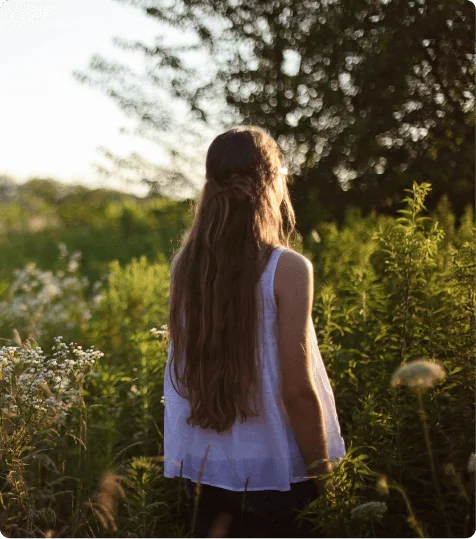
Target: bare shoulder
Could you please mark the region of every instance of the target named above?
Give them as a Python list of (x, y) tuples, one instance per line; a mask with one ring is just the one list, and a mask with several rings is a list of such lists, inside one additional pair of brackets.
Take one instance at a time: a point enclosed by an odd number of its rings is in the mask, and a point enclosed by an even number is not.
[(291, 249), (287, 249), (280, 256), (277, 263), (274, 281), (274, 294), (277, 304), (279, 305), (280, 300), (287, 291), (291, 290), (290, 282), (305, 284), (311, 278), (313, 271), (313, 266), (311, 261), (303, 255)]

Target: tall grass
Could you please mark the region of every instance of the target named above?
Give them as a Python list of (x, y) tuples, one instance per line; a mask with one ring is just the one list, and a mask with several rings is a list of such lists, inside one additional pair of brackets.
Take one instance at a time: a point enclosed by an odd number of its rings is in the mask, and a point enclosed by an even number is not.
[[(313, 501), (299, 517), (310, 521), (323, 537), (469, 537), (474, 531), (474, 390), (475, 226), (470, 206), (457, 228), (449, 205), (443, 199), (435, 215), (426, 215), (424, 201), (432, 186), (423, 182), (407, 192), (398, 219), (350, 213), (342, 230), (331, 224), (321, 226), (303, 252), (314, 261), (316, 293), (313, 310), (320, 349), (329, 374), (348, 451), (330, 474), (335, 490)], [(102, 278), (94, 283), (82, 281), (80, 254), (68, 257), (62, 246), (55, 270), (46, 270), (30, 265), (20, 270), (1, 290), (0, 355), (0, 387), (14, 371), (17, 383), (3, 390), (0, 400), (0, 531), (8, 537), (179, 537), (193, 536), (181, 482), (163, 478), (163, 380), (168, 341), (167, 333), (169, 273), (167, 255), (157, 252), (151, 261), (144, 256), (125, 263), (111, 260)], [(40, 419), (38, 402), (51, 398), (47, 390), (30, 382), (40, 360), (43, 378), (53, 381), (57, 367), (52, 361), (56, 342), (68, 362), (76, 350), (101, 350), (91, 371), (68, 377), (72, 392), (63, 413), (46, 420)], [(417, 391), (403, 369), (427, 364), (445, 374)], [(23, 397), (23, 373), (36, 390), (29, 406)], [(58, 343), (74, 340), (66, 349)]]

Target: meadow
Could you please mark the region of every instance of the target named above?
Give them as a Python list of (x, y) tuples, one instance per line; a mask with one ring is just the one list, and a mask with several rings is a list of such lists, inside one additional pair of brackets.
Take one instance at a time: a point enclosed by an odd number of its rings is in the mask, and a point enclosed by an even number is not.
[[(31, 182), (2, 204), (0, 217), (0, 531), (8, 537), (192, 537), (181, 481), (163, 478), (163, 379), (168, 343), (169, 260), (174, 248), (191, 222), (187, 204), (155, 196), (142, 200), (111, 192), (81, 188), (58, 195), (59, 184)], [(445, 197), (430, 215), (424, 203), (431, 189), (430, 183), (416, 183), (402, 195), (398, 218), (349, 210), (343, 227), (323, 222), (300, 244), (293, 246), (313, 262), (315, 273), (314, 319), (319, 347), (332, 383), (347, 454), (332, 470), (335, 490), (311, 503), (301, 516), (312, 521), (321, 537), (470, 537), (475, 532), (475, 368), (475, 229), (473, 208), (469, 204), (458, 223)]]

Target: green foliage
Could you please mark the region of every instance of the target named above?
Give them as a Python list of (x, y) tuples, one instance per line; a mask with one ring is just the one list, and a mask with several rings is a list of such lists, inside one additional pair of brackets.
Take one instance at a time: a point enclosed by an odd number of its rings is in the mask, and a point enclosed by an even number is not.
[(93, 349), (85, 350), (73, 343), (67, 345), (58, 337), (50, 354), (45, 354), (39, 346), (32, 346), (31, 341), (22, 342), (17, 334), (18, 346), (0, 346), (0, 507), (2, 518), (2, 531), (15, 536), (26, 537), (37, 536), (43, 526), (56, 525), (56, 513), (54, 509), (62, 493), (61, 460), (57, 465), (59, 446), (70, 435), (74, 422), (71, 417), (82, 404), (84, 379), (102, 353)]
[[(444, 241), (444, 230), (435, 217), (423, 216), (424, 200), (431, 186), (424, 183), (413, 186), (398, 219), (354, 219), (352, 228), (345, 227), (340, 231), (330, 225), (319, 234), (324, 238), (316, 257), (316, 316), (320, 348), (332, 382), (345, 439), (356, 444), (372, 446), (371, 455), (375, 462), (372, 467), (406, 485), (410, 499), (425, 499), (425, 507), (433, 516), (426, 520), (430, 537), (446, 533), (441, 513), (435, 505), (434, 488), (429, 475), (426, 451), (413, 398), (398, 390), (389, 390), (390, 376), (399, 365), (414, 359), (427, 358), (440, 361), (448, 374), (447, 379), (425, 398), (438, 475), (442, 477), (445, 465), (452, 462), (459, 470), (464, 469), (469, 455), (474, 449), (474, 442), (466, 433), (474, 431), (474, 330), (475, 290), (474, 283), (475, 261), (474, 226), (470, 222), (470, 212), (453, 234), (453, 240)], [(450, 525), (454, 532), (466, 520), (467, 506), (455, 503), (452, 492), (442, 494), (450, 510)], [(402, 537), (412, 532), (402, 521), (392, 524), (392, 533)], [(444, 226), (451, 231), (452, 218), (443, 206), (438, 213), (448, 213)], [(395, 509), (403, 513), (404, 506), (401, 500)]]
[[(171, 118), (168, 104), (177, 100), (190, 111), (185, 121), (181, 114), (173, 119), (175, 143), (169, 152), (178, 164), (190, 157), (187, 151), (194, 134), (203, 126), (218, 125), (225, 129), (239, 122), (263, 126), (278, 140), (287, 157), (293, 177), (291, 190), (301, 232), (306, 236), (315, 224), (331, 220), (341, 223), (348, 206), (360, 207), (366, 215), (374, 210), (394, 215), (403, 189), (431, 177), (433, 190), (426, 202), (432, 210), (446, 194), (459, 220), (466, 202), (475, 200), (474, 166), (475, 48), (473, 6), (465, 0), (433, 2), (341, 0), (337, 2), (304, 2), (297, 0), (274, 2), (255, 2), (195, 0), (155, 0), (153, 4), (131, 1), (150, 20), (155, 20), (160, 30), (182, 31), (192, 37), (193, 47), (181, 43), (137, 44), (146, 66), (141, 82), (144, 88), (154, 87), (158, 92), (152, 108), (150, 92), (138, 91), (137, 74), (107, 58), (92, 62), (87, 74), (80, 73), (77, 79), (96, 86), (137, 120), (139, 131), (150, 134), (168, 150), (170, 133), (163, 129), (164, 118)], [(190, 62), (190, 50), (199, 51), (209, 68), (204, 71), (202, 62)], [(160, 190), (164, 184), (164, 173), (152, 179)], [(116, 45), (127, 50), (131, 44), (118, 41)], [(243, 48), (245, 54), (234, 53)]]
[[(329, 476), (335, 488), (311, 503), (301, 516), (312, 521), (319, 533), (329, 537), (469, 537), (474, 530), (474, 460), (467, 463), (475, 442), (468, 433), (474, 432), (475, 234), (472, 208), (468, 206), (457, 227), (450, 205), (443, 200), (433, 215), (425, 214), (425, 200), (432, 186), (414, 183), (397, 218), (348, 212), (344, 226), (322, 225), (307, 253), (314, 260), (315, 276), (314, 316), (319, 345), (333, 388), (347, 453)], [(71, 409), (66, 427), (48, 430), (48, 444), (28, 449), (13, 462), (0, 446), (0, 476), (4, 486), (0, 496), (0, 527), (7, 522), (12, 536), (38, 536), (47, 532), (73, 537), (185, 537), (191, 533), (181, 481), (163, 478), (163, 382), (168, 343), (167, 329), (170, 273), (167, 252), (155, 251), (154, 256), (110, 261), (102, 279), (95, 283), (88, 303), (92, 316), (80, 329), (82, 344), (96, 346), (105, 353), (81, 387), (81, 397)], [(420, 358), (439, 363), (447, 375), (424, 393), (415, 393), (408, 387), (390, 386), (394, 370)], [(147, 223), (138, 207), (129, 201), (126, 212), (121, 211), (122, 227), (138, 237), (146, 233)], [(35, 288), (21, 290), (22, 301), (33, 301), (38, 295)], [(78, 301), (66, 286), (63, 303)], [(385, 477), (385, 488), (376, 483)], [(9, 301), (18, 301), (13, 291)], [(113, 222), (120, 214), (110, 213)], [(53, 338), (46, 330), (43, 339)]]
[(188, 226), (190, 219), (187, 203), (151, 196), (143, 199), (119, 192), (61, 184), (47, 180), (33, 181), (11, 187), (14, 194), (0, 201), (0, 294), (4, 285), (12, 280), (14, 270), (31, 262), (45, 270), (59, 270), (61, 265), (57, 257), (57, 244), (64, 243), (70, 251), (79, 251), (82, 255), (81, 272), (88, 279), (91, 286), (107, 272), (109, 263), (115, 259), (124, 264), (143, 255), (154, 261), (158, 252), (170, 257), (181, 232)]
[[(129, 459), (162, 454), (163, 394), (163, 376), (166, 354), (167, 341), (155, 337), (150, 331), (153, 327), (165, 324), (167, 317), (169, 269), (165, 262), (150, 264), (144, 256), (123, 267), (116, 261), (111, 262), (108, 275), (92, 317), (87, 337), (90, 342), (102, 342), (106, 353), (97, 370), (97, 376), (85, 388), (87, 401), (91, 404), (87, 409), (88, 434), (85, 443), (92, 450), (83, 456), (82, 471), (88, 477), (98, 477), (110, 469), (127, 468)], [(127, 528), (127, 536), (140, 537), (144, 532)], [(75, 456), (71, 455), (69, 461), (75, 467)], [(129, 520), (140, 517), (134, 513), (130, 515)], [(148, 509), (143, 507), (140, 520)], [(132, 504), (130, 512), (137, 506)], [(155, 476), (158, 470), (154, 467)]]
[(159, 537), (168, 529), (167, 536), (172, 537), (184, 537), (185, 528), (184, 523), (184, 512), (180, 513), (179, 493), (176, 488), (172, 488), (168, 480), (163, 477), (162, 470), (155, 459), (142, 457), (130, 459), (124, 471), (125, 499), (125, 510), (120, 522), (123, 526), (122, 537)]
[(13, 329), (19, 331), (21, 335), (33, 337), (42, 341), (44, 345), (53, 345), (51, 337), (61, 335), (71, 339), (79, 338), (86, 329), (90, 315), (90, 306), (86, 293), (88, 279), (80, 274), (79, 270), (81, 253), (75, 252), (69, 256), (64, 244), (59, 244), (59, 267), (57, 271), (45, 271), (38, 268), (34, 262), (28, 263), (24, 269), (15, 270), (13, 282), (3, 290), (0, 303), (0, 335), (6, 337), (11, 335)]
[(106, 285), (99, 305), (95, 311), (91, 324), (91, 331), (95, 339), (109, 343), (109, 357), (113, 358), (116, 365), (125, 362), (132, 350), (136, 349), (133, 336), (138, 333), (142, 334), (152, 327), (165, 324), (168, 317), (169, 269), (163, 257), (161, 262), (150, 265), (144, 255), (139, 260), (134, 259), (123, 268), (117, 261), (111, 262)]

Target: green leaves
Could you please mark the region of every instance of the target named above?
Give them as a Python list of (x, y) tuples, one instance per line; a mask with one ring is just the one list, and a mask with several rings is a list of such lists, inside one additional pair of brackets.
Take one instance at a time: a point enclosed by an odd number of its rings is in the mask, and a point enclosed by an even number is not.
[[(339, 230), (333, 225), (319, 228), (321, 243), (316, 247), (315, 268), (318, 281), (315, 306), (320, 350), (331, 380), (344, 439), (357, 445), (367, 443), (373, 447), (368, 464), (369, 468), (379, 470), (405, 486), (409, 498), (418, 508), (435, 503), (429, 466), (412, 395), (390, 389), (390, 378), (396, 367), (421, 357), (440, 362), (447, 372), (447, 378), (439, 383), (433, 394), (424, 396), (436, 462), (463, 462), (475, 447), (465, 433), (474, 431), (474, 359), (475, 265), (474, 226), (466, 217), (447, 239), (436, 215), (424, 214), (425, 200), (431, 190), (430, 183), (414, 184), (397, 219), (353, 219), (352, 225)], [(399, 516), (407, 510), (403, 499), (391, 501), (386, 529), (403, 536), (409, 532)], [(422, 519), (434, 535), (439, 533), (440, 518), (422, 510)], [(346, 532), (342, 527), (348, 516), (341, 506), (339, 532), (354, 536), (371, 532), (350, 527)], [(452, 529), (464, 521), (466, 508), (457, 505), (447, 513), (454, 513)], [(451, 209), (447, 206), (436, 213), (441, 221), (443, 210), (447, 222), (451, 223)], [(351, 483), (344, 481), (346, 496), (352, 497), (355, 490)], [(452, 499), (444, 499), (451, 507)]]

